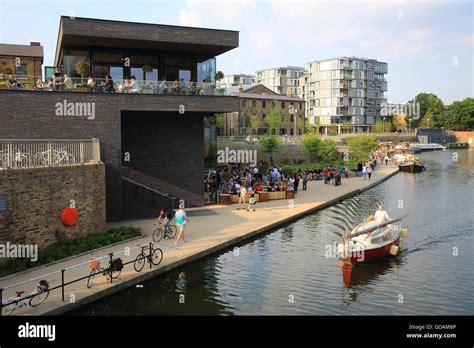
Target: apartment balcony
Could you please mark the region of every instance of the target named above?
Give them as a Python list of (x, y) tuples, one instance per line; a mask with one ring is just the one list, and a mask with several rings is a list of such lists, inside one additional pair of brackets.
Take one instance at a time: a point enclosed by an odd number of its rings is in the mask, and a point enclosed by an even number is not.
[[(27, 76), (13, 84), (9, 83), (7, 79), (0, 78), (0, 90), (30, 91), (41, 92), (69, 92), (73, 93), (77, 92), (86, 93), (102, 93), (106, 94), (115, 93), (146, 94), (169, 95), (210, 96), (214, 95), (219, 96), (224, 96), (228, 95), (227, 89), (222, 86), (217, 87), (212, 84), (204, 82), (166, 81), (122, 79), (112, 80), (96, 78), (89, 80), (87, 78), (75, 77), (61, 77), (54, 80), (47, 81), (40, 76)], [(22, 81), (36, 81), (32, 86), (30, 82), (26, 83)]]

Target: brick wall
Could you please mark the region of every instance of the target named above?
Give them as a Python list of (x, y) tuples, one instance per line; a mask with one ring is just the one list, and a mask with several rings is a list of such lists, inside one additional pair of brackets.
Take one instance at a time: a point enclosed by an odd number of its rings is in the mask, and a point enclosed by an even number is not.
[(456, 138), (458, 143), (468, 143), (469, 145), (469, 147), (474, 147), (474, 131), (449, 131), (450, 136), (451, 135), (454, 135)]
[[(105, 231), (105, 171), (104, 164), (78, 166), (5, 170), (0, 170), (0, 199), (5, 199), (7, 203), (7, 210), (0, 213), (0, 242), (35, 244), (42, 248), (57, 241), (60, 237), (74, 238), (92, 233)], [(69, 206), (70, 200), (74, 200), (79, 214), (79, 219), (76, 225), (67, 227), (62, 225), (60, 217), (63, 208)]]
[[(41, 78), (42, 74), (42, 58), (34, 58), (18, 57), (21, 58), (21, 64), (27, 64), (27, 75), (32, 77), (24, 79), (20, 78), (18, 82), (28, 83), (28, 88), (33, 88), (35, 79), (33, 78), (36, 76)], [(4, 71), (11, 71), (11, 75), (16, 75), (15, 62), (16, 57), (6, 56), (0, 56), (0, 73), (4, 75)]]
[[(179, 150), (183, 153), (193, 153), (196, 157), (188, 163), (176, 156), (167, 156), (166, 168), (162, 170), (157, 166), (151, 174), (171, 183), (186, 181), (195, 194), (203, 194), (202, 180), (203, 160), (203, 141), (202, 116), (216, 113), (238, 111), (238, 97), (220, 96), (182, 96), (160, 95), (49, 92), (17, 91), (0, 91), (0, 104), (9, 106), (0, 110), (0, 139), (87, 139), (96, 138), (100, 140), (101, 159), (106, 165), (107, 221), (119, 221), (123, 219), (121, 172), (122, 148), (122, 126), (121, 122), (122, 112), (140, 111), (134, 114), (137, 121), (142, 117), (146, 117), (146, 111), (153, 112), (157, 122), (150, 124), (154, 129), (143, 129), (144, 132), (156, 132), (156, 138), (159, 144), (154, 150), (164, 154)], [(71, 102), (95, 102), (95, 118), (90, 120), (85, 117), (55, 116), (55, 104), (64, 100)], [(161, 123), (166, 124), (167, 129), (172, 129), (173, 136), (164, 141), (158, 139)], [(176, 169), (182, 168), (185, 163), (189, 175), (180, 178)], [(188, 123), (188, 116), (195, 120), (195, 124), (183, 123), (183, 116)], [(181, 104), (186, 108), (184, 116), (178, 113)], [(149, 151), (144, 147), (133, 151), (135, 157), (139, 151)], [(145, 156), (152, 156), (156, 153), (146, 153)], [(139, 131), (136, 136), (141, 136)]]

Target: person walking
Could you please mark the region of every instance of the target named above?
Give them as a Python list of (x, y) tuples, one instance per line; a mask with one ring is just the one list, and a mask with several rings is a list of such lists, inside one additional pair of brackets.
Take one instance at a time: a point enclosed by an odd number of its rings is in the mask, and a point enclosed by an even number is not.
[(338, 184), (341, 185), (342, 183), (342, 177), (343, 171), (342, 167), (338, 167)]
[(187, 215), (182, 206), (181, 205), (176, 213), (175, 212), (176, 225), (178, 229), (178, 233), (177, 238), (174, 244), (177, 245), (181, 239), (182, 239), (184, 243), (186, 243), (185, 236), (184, 232), (185, 226), (189, 220), (187, 219)]
[(362, 176), (362, 172), (363, 166), (362, 162), (359, 161), (357, 165), (357, 176), (360, 177)]
[(368, 180), (372, 179), (371, 178), (372, 172), (373, 170), (371, 166), (369, 166), (371, 165), (367, 166), (367, 172)]
[(365, 181), (367, 178), (367, 165), (364, 163), (362, 166), (362, 175)]
[(255, 208), (256, 204), (255, 191), (251, 187), (250, 190), (248, 194), (249, 197), (248, 202), (247, 211), (250, 211), (251, 206), (253, 206), (253, 209), (251, 210), (255, 211), (257, 209)]
[(389, 157), (386, 155), (384, 159), (385, 161), (385, 165), (387, 166), (388, 165)]
[(237, 210), (240, 210), (241, 204), (243, 204), (245, 209), (245, 205), (247, 196), (247, 191), (244, 185), (241, 185), (240, 190), (239, 198), (239, 202), (238, 205)]
[(301, 189), (306, 190), (307, 190), (308, 174), (306, 173), (304, 173), (302, 179), (303, 188)]

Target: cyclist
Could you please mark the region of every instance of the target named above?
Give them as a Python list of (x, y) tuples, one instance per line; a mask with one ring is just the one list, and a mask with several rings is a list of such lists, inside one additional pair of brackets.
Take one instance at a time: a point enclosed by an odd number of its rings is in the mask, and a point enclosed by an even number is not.
[(169, 220), (168, 214), (165, 209), (162, 209), (159, 216), (155, 222), (154, 225), (159, 225), (160, 229), (165, 230), (164, 228), (167, 227), (169, 228), (170, 218)]

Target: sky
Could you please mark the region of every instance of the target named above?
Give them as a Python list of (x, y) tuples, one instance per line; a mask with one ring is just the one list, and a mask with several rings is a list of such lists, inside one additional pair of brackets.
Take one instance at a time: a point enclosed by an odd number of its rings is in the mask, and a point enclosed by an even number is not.
[(0, 0), (0, 43), (27, 44), (31, 41), (40, 41), (45, 49), (45, 65), (53, 65), (60, 15), (151, 23), (235, 30), (239, 31), (239, 47), (217, 57), (217, 68), (226, 74), (239, 73), (252, 73), (260, 69), (286, 65), (306, 67), (309, 62), (341, 56), (352, 56), (376, 59), (388, 63), (388, 85), (387, 98), (390, 103), (405, 103), (421, 92), (433, 92), (447, 104), (473, 96), (474, 85), (473, 72), (473, 1), (370, 1), (266, 0), (225, 0), (216, 1), (190, 0), (180, 1), (158, 0), (54, 0)]

